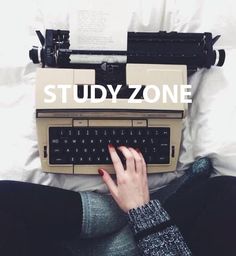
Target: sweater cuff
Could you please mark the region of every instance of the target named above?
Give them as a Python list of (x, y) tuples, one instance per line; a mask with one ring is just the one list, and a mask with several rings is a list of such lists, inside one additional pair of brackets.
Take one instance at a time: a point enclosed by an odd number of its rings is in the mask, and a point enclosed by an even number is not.
[(159, 201), (158, 200), (154, 200), (140, 207), (133, 209), (131, 209), (128, 213), (128, 215), (129, 223), (135, 235), (145, 230), (150, 229), (156, 226), (169, 220), (170, 220), (170, 216), (168, 214), (162, 207)]

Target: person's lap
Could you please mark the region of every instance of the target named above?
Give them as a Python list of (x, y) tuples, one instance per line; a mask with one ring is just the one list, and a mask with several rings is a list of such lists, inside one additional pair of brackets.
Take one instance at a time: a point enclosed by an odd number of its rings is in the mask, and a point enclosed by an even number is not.
[[(180, 229), (191, 250), (197, 255), (235, 255), (236, 247), (234, 241), (234, 232), (236, 229), (236, 178), (232, 177), (217, 177), (201, 181), (197, 181), (181, 188), (168, 199), (163, 204)], [(114, 202), (111, 198), (98, 195), (91, 193), (94, 196), (93, 205), (96, 209), (96, 196), (100, 197), (97, 203), (99, 206), (94, 214), (91, 218), (86, 220), (92, 225), (96, 221), (95, 229), (87, 228), (84, 237), (90, 238), (81, 240), (75, 239), (70, 244), (70, 251), (75, 255), (77, 249), (86, 252), (85, 256), (95, 255), (100, 250), (101, 255), (123, 255), (115, 253), (127, 252), (127, 255), (138, 255), (134, 240), (130, 231), (126, 225), (126, 219)], [(4, 200), (9, 204), (9, 200), (14, 194), (14, 188), (4, 189), (0, 181), (0, 199), (1, 197), (0, 212), (6, 209), (7, 205)], [(73, 191), (65, 199), (76, 196)], [(60, 226), (57, 226), (57, 232), (64, 232), (60, 230)], [(44, 191), (46, 196), (50, 189)], [(72, 204), (71, 206), (77, 202), (77, 197)], [(35, 246), (39, 245), (36, 238)], [(104, 208), (99, 213), (99, 207)], [(74, 230), (79, 229), (81, 227), (74, 227)], [(39, 200), (38, 196), (33, 199)], [(74, 222), (75, 226), (80, 224)], [(103, 199), (103, 197), (105, 202), (101, 203)], [(15, 205), (12, 210), (16, 209)], [(85, 251), (89, 249), (89, 253)], [(60, 220), (57, 224), (60, 225)], [(59, 234), (59, 240), (61, 239)]]
[[(236, 177), (218, 177), (206, 179), (197, 179), (191, 183), (183, 186), (162, 204), (178, 226), (194, 255), (209, 256), (226, 255), (222, 253), (227, 251), (227, 255), (235, 255), (236, 247), (234, 241), (234, 232), (236, 229)], [(91, 256), (96, 255), (97, 250), (101, 250), (99, 255), (113, 255), (111, 252), (114, 252), (114, 255), (122, 255), (122, 252), (127, 252), (124, 255), (138, 255), (138, 251), (135, 244), (132, 234), (128, 227), (121, 230), (119, 225), (118, 232), (112, 232), (107, 236), (102, 236), (98, 239), (90, 239), (74, 242), (72, 246), (73, 256), (82, 255)], [(75, 254), (76, 246), (81, 254)], [(116, 225), (117, 215), (112, 224)], [(158, 199), (158, 193), (155, 193), (154, 198)], [(108, 208), (107, 215), (112, 210)], [(130, 249), (130, 254), (128, 253), (127, 248)], [(89, 236), (93, 236), (92, 232)], [(115, 228), (113, 225), (113, 231)]]

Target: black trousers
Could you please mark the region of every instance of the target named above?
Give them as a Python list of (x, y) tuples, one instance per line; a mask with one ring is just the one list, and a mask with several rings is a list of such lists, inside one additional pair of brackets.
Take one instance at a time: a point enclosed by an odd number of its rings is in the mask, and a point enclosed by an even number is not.
[(20, 182), (8, 181), (0, 181), (0, 256), (66, 256), (70, 254), (61, 245), (61, 241), (68, 240), (80, 234), (82, 219), (82, 205), (79, 193), (52, 187)]
[[(61, 245), (61, 241), (68, 240), (76, 236), (80, 233), (82, 214), (82, 210), (81, 199), (79, 193), (74, 192), (51, 187), (32, 184), (7, 181), (0, 181), (0, 256), (69, 256), (69, 254)], [(184, 186), (180, 189), (164, 203), (164, 207), (169, 213), (182, 233), (184, 238), (194, 255), (209, 256), (232, 256), (236, 255), (236, 178), (232, 177), (218, 177), (201, 181), (197, 180)]]
[(172, 217), (179, 228), (193, 255), (206, 256), (236, 256), (236, 189), (236, 177), (231, 177), (221, 176), (201, 181), (195, 180), (195, 182), (182, 187), (176, 194), (171, 197), (164, 203), (164, 207)]

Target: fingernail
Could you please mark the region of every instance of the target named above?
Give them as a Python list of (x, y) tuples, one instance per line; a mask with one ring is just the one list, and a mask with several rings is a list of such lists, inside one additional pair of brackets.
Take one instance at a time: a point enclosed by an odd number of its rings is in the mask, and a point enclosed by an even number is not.
[(114, 148), (113, 144), (108, 144), (109, 149), (110, 148)]
[(103, 176), (104, 175), (104, 171), (102, 169), (98, 169), (98, 172), (100, 176)]
[(140, 149), (138, 148), (134, 149), (139, 153), (141, 153)]

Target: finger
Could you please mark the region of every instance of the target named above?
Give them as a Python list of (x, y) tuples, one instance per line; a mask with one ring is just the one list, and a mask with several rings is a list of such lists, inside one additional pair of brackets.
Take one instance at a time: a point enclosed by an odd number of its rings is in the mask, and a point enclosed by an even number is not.
[(117, 177), (121, 176), (123, 174), (124, 170), (123, 165), (116, 151), (116, 150), (113, 145), (109, 144), (108, 147), (109, 152), (111, 157)]
[(146, 201), (147, 203), (150, 199), (149, 192), (148, 180), (147, 173), (147, 166), (144, 158), (140, 150), (138, 149), (136, 149), (142, 160), (142, 171), (143, 181), (143, 185), (146, 189), (147, 190), (146, 197)]
[(128, 148), (124, 146), (120, 146), (119, 148), (118, 146), (118, 150), (120, 150), (124, 156), (126, 160), (126, 168), (127, 170), (135, 172), (135, 166), (134, 157), (133, 155)]
[(110, 192), (114, 199), (116, 199), (118, 195), (118, 189), (115, 183), (108, 172), (107, 171), (103, 169), (99, 169), (98, 171), (100, 175), (101, 175), (104, 182), (107, 186)]
[(142, 171), (144, 176), (147, 176), (147, 166), (144, 158), (143, 155), (139, 149), (137, 148), (136, 150), (141, 158), (142, 160)]
[(136, 150), (132, 148), (128, 148), (131, 152), (133, 155), (135, 162), (135, 169), (137, 173), (142, 174), (143, 168), (143, 161), (140, 155)]

